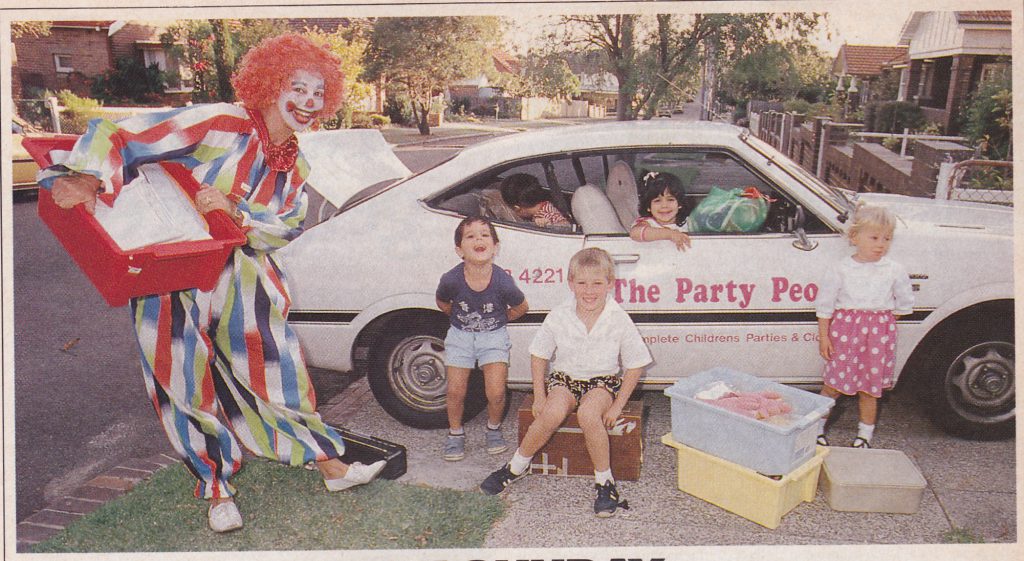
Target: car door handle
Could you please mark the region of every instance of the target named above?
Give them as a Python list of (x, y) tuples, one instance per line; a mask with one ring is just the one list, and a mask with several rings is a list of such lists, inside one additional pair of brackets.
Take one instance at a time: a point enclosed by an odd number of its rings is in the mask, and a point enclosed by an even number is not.
[(611, 256), (615, 263), (637, 263), (640, 259), (640, 254), (616, 254)]

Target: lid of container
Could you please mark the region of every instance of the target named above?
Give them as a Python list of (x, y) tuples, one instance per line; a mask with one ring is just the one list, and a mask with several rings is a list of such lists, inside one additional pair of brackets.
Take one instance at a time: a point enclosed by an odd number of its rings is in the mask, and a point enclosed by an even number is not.
[(904, 452), (897, 450), (875, 449), (863, 449), (832, 447), (824, 462), (824, 468), (827, 476), (832, 482), (847, 485), (858, 485), (880, 487), (910, 487), (923, 488), (927, 486), (927, 482), (916, 466)]

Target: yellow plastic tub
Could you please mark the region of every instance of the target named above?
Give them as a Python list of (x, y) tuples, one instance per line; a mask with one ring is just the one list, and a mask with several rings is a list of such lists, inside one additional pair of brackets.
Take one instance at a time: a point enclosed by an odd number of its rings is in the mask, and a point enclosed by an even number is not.
[(680, 490), (768, 528), (773, 529), (778, 527), (783, 516), (802, 502), (814, 501), (820, 471), (823, 461), (829, 450), (824, 447), (817, 447), (815, 455), (809, 460), (789, 473), (776, 480), (744, 467), (678, 443), (670, 433), (662, 436), (662, 443), (678, 449), (678, 486)]

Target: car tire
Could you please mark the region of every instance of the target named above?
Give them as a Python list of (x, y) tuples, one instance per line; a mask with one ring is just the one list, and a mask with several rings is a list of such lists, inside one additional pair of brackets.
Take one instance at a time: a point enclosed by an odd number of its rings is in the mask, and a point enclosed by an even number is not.
[(948, 328), (927, 347), (924, 382), (927, 386), (928, 408), (933, 421), (945, 431), (956, 436), (977, 440), (993, 440), (1011, 437), (1015, 431), (1015, 351), (1012, 316), (1008, 324), (985, 324), (982, 318), (971, 321), (958, 321)]
[[(447, 329), (447, 322), (429, 321), (392, 321), (384, 330), (384, 334), (372, 347), (369, 359), (368, 381), (375, 398), (388, 414), (405, 425), (423, 429), (447, 428), (446, 393), (447, 387), (444, 360), (444, 339)], [(465, 405), (464, 420), (472, 419), (487, 406), (482, 374), (478, 369), (471, 374)]]

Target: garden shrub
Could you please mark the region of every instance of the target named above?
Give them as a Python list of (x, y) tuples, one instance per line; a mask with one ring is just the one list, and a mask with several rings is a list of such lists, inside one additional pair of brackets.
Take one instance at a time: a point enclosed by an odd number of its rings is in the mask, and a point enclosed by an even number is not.
[(926, 122), (923, 112), (919, 106), (910, 102), (884, 102), (879, 104), (871, 104), (865, 111), (864, 121), (865, 127), (868, 131), (890, 133), (902, 133), (905, 128), (912, 130), (919, 130)]
[(1005, 160), (1009, 159), (1012, 137), (1012, 93), (1009, 71), (998, 79), (984, 81), (968, 101), (963, 116), (962, 134), (968, 138), (974, 145), (979, 146), (982, 156), (991, 159)]
[(64, 133), (80, 134), (85, 132), (89, 121), (102, 115), (98, 108), (102, 105), (95, 99), (80, 97), (68, 90), (62, 90), (56, 94), (61, 106), (65, 107), (62, 113), (62, 128)]

